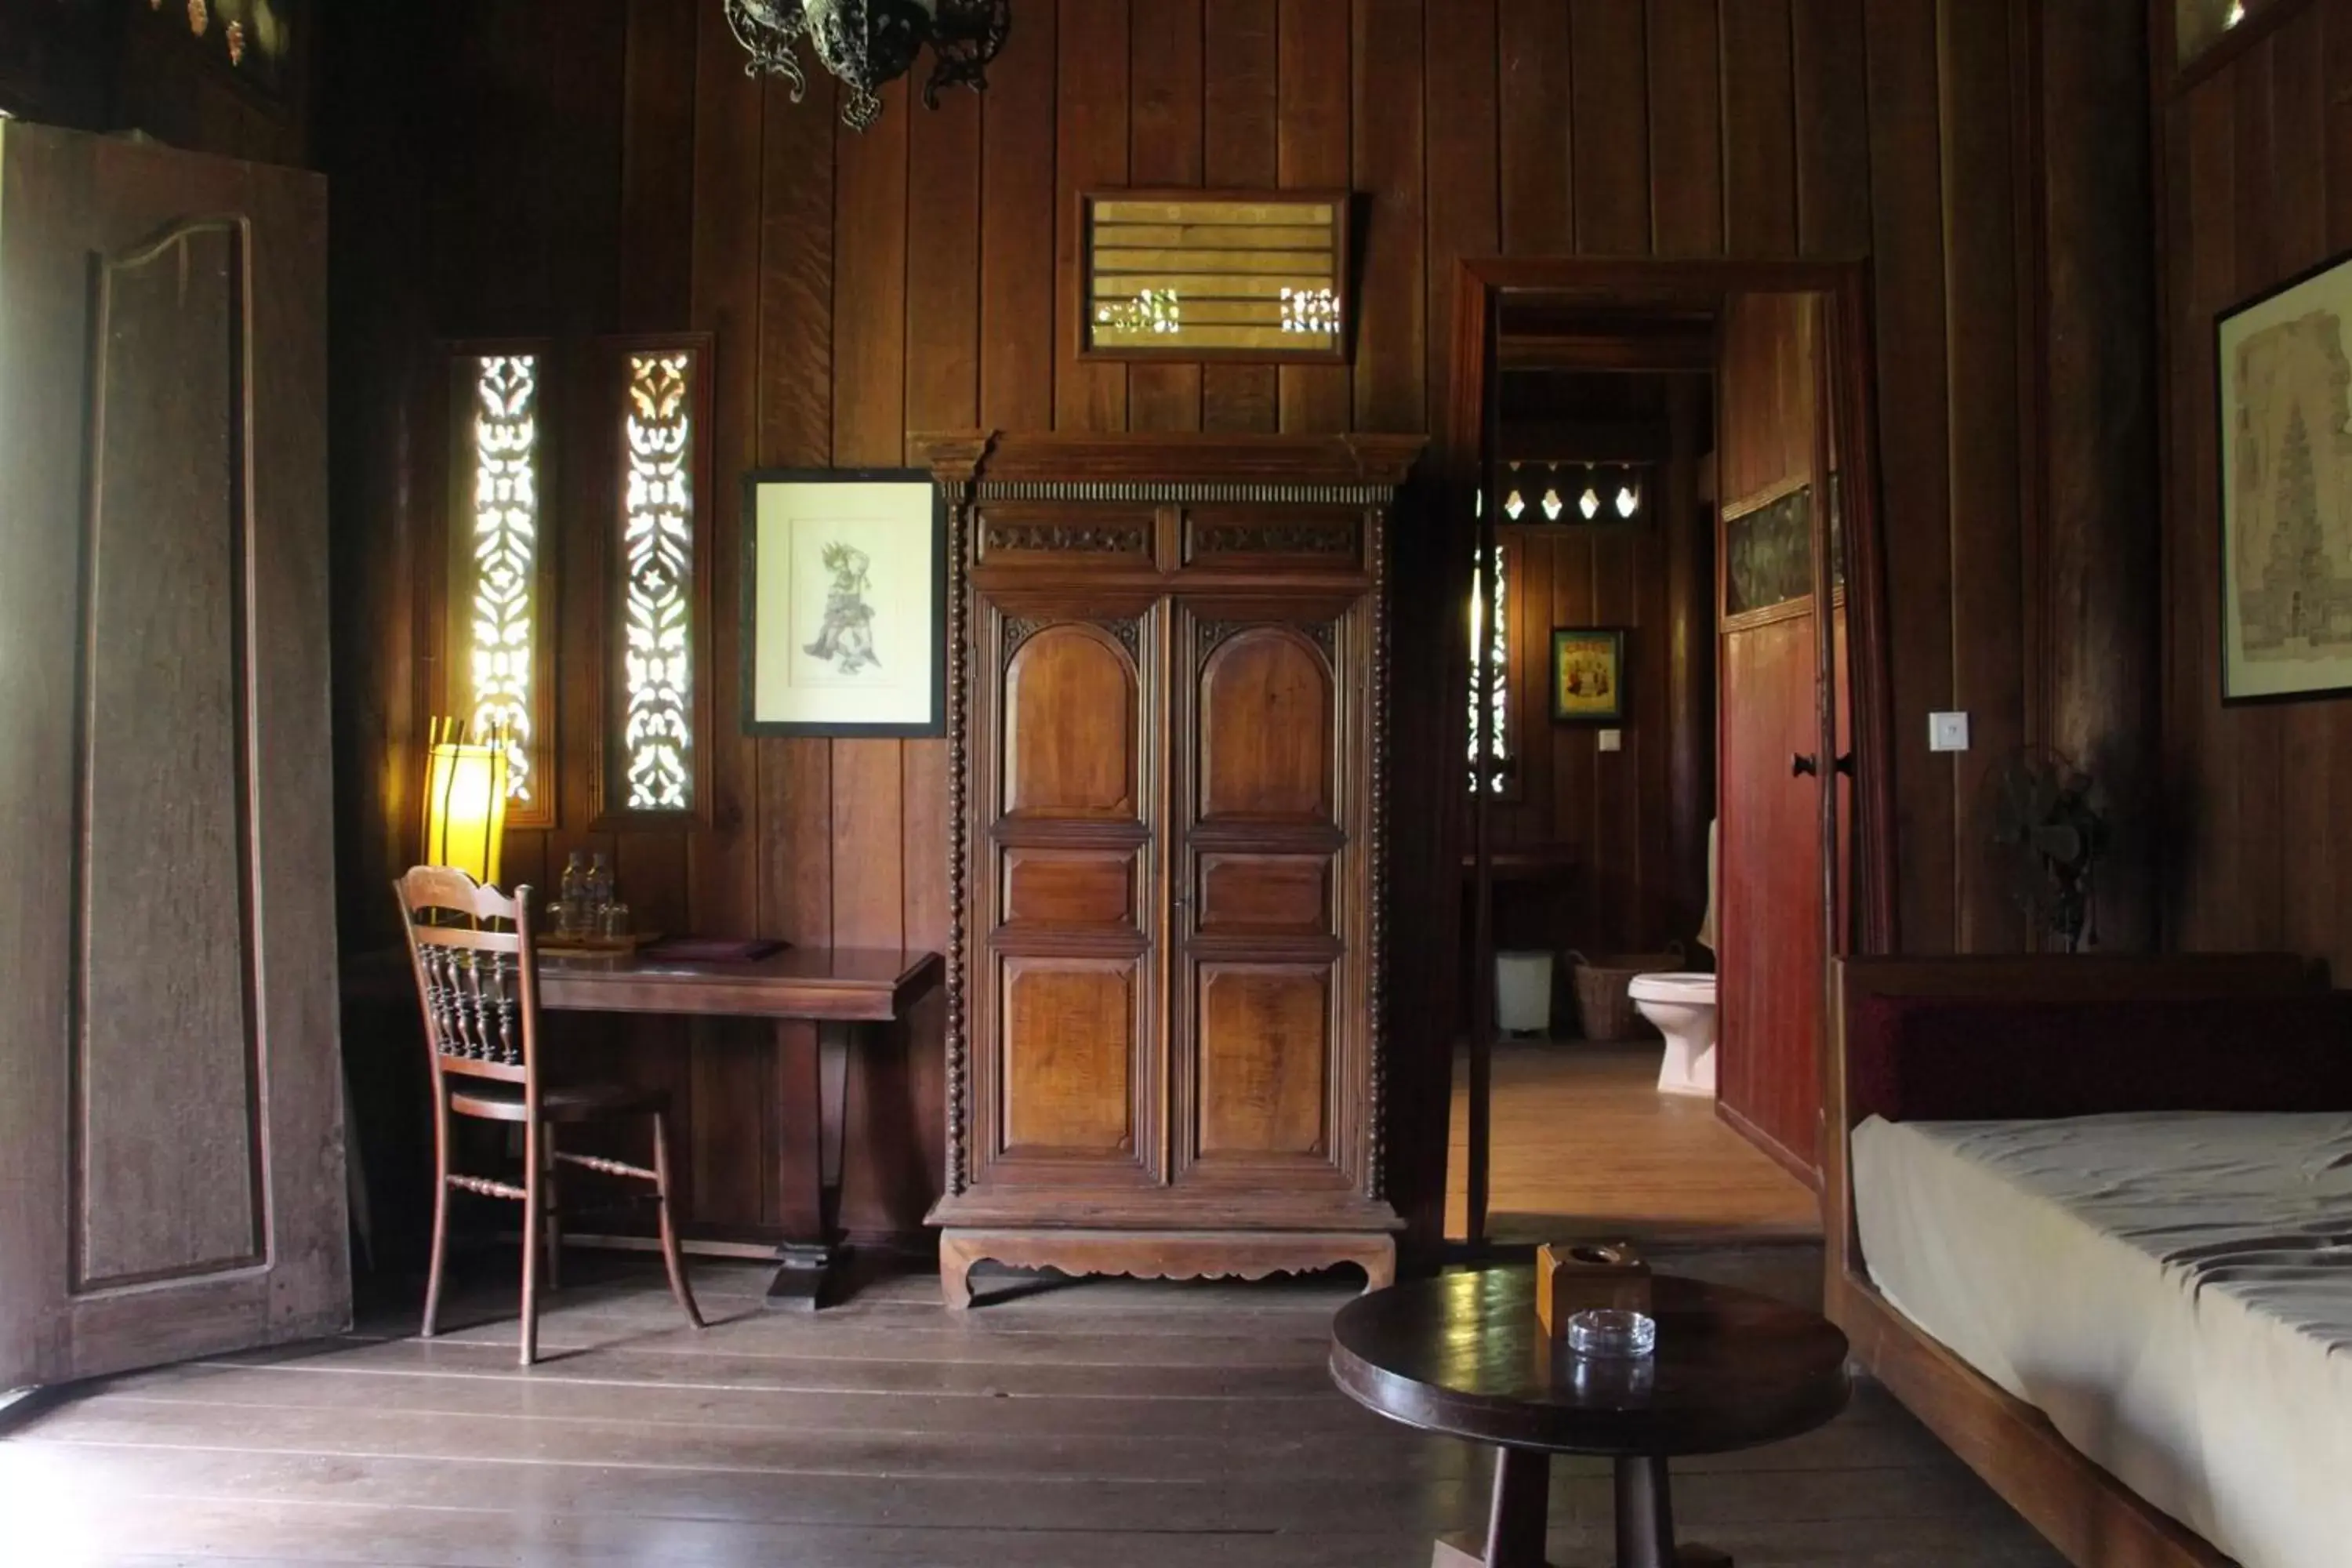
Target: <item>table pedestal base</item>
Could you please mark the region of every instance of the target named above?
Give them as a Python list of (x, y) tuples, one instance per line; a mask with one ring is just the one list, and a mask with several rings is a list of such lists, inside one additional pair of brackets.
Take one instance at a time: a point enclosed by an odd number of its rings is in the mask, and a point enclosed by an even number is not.
[(775, 1310), (814, 1310), (826, 1304), (836, 1272), (847, 1251), (838, 1220), (845, 1116), (846, 1066), (855, 1026), (827, 1021), (813, 1030), (783, 1019), (776, 1026), (781, 1079), (788, 1084), (797, 1080), (808, 1092), (787, 1102), (780, 1186), (787, 1197), (789, 1239), (777, 1247), (777, 1269), (766, 1292), (765, 1306)]
[[(1458, 1536), (1439, 1540), (1433, 1553), (1432, 1568), (1546, 1568), (1545, 1542), (1549, 1511), (1549, 1456), (1542, 1452), (1506, 1448), (1498, 1451), (1490, 1521), (1485, 1541)], [(1661, 1458), (1621, 1458), (1615, 1462), (1616, 1568), (1734, 1568), (1730, 1556), (1708, 1547), (1675, 1543), (1666, 1461)]]

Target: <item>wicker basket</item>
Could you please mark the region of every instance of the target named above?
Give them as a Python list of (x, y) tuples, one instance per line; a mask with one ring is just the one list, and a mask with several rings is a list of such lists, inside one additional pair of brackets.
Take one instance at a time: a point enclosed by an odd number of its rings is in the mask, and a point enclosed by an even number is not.
[(1594, 1041), (1617, 1041), (1639, 1037), (1648, 1027), (1627, 992), (1630, 982), (1639, 973), (1678, 971), (1686, 966), (1685, 952), (1678, 941), (1665, 953), (1623, 954), (1589, 958), (1571, 950), (1569, 955), (1584, 1039)]

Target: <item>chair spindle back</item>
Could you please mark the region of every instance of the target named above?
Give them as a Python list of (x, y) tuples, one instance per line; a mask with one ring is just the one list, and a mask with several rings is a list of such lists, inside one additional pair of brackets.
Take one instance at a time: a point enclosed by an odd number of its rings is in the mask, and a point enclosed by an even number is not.
[(529, 913), (530, 889), (523, 886), (509, 897), (454, 868), (416, 866), (394, 883), (413, 957), (428, 1039), (437, 1070), (528, 1083), (535, 1065), (537, 1026), (535, 945)]

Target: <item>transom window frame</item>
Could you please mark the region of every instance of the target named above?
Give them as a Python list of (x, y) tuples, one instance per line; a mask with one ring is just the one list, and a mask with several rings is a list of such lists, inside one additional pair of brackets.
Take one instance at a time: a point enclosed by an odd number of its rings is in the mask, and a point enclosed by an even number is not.
[[(595, 742), (589, 784), (593, 832), (627, 827), (706, 825), (712, 820), (711, 755), (717, 740), (713, 727), (713, 535), (717, 520), (712, 440), (715, 337), (708, 331), (615, 335), (597, 339), (590, 354), (597, 473), (585, 519), (593, 531), (597, 572), (594, 675)], [(628, 669), (633, 574), (628, 551), (633, 454), (629, 436), (634, 363), (644, 356), (685, 353), (691, 358), (683, 390), (689, 429), (685, 462), (691, 504), (688, 591), (688, 805), (676, 807), (638, 806), (629, 804), (631, 683)]]

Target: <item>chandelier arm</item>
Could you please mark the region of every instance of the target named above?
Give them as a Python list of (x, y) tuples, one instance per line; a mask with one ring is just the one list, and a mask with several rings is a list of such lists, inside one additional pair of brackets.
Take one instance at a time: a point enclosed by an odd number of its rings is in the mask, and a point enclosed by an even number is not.
[(751, 57), (745, 68), (747, 76), (772, 75), (782, 77), (790, 84), (792, 102), (804, 101), (808, 80), (793, 49), (796, 42), (808, 32), (808, 18), (799, 0), (723, 0), (724, 16), (739, 42)]

